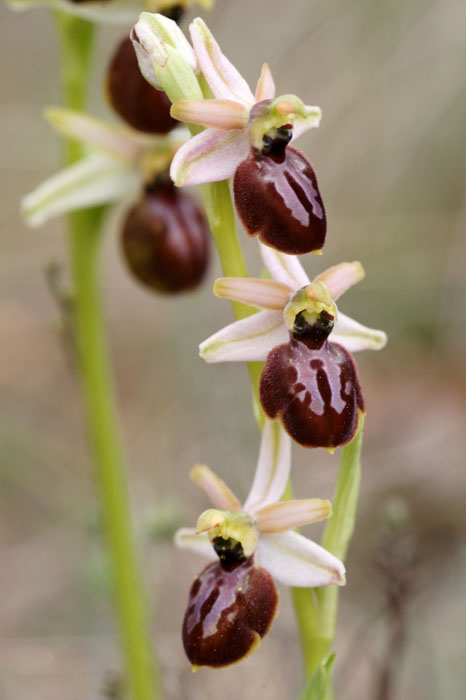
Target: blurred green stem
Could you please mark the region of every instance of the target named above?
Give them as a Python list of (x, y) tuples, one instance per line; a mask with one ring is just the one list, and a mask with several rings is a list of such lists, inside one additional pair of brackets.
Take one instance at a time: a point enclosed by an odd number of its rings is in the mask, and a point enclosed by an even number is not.
[[(95, 456), (98, 493), (109, 550), (116, 605), (125, 659), (127, 692), (132, 700), (155, 700), (159, 697), (158, 678), (151, 649), (144, 590), (131, 525), (126, 477), (114, 400), (114, 394), (103, 325), (98, 280), (98, 257), (101, 239), (103, 208), (93, 208), (75, 212), (69, 215), (69, 247), (74, 288), (74, 304), (76, 341), (86, 413)], [(94, 28), (91, 23), (59, 12), (57, 18), (61, 43), (61, 77), (64, 104), (68, 107), (82, 111), (85, 105), (87, 83), (90, 70)], [(66, 162), (71, 163), (82, 156), (82, 145), (68, 140), (66, 144)]]
[[(306, 677), (310, 677), (330, 651), (334, 641), (338, 609), (339, 586), (329, 586), (315, 589), (293, 589), (293, 601), (300, 632)], [(361, 417), (359, 429), (352, 442), (343, 448), (335, 490), (332, 503), (333, 513), (327, 524), (322, 540), (322, 546), (340, 559), (344, 561), (354, 530), (361, 478), (361, 462), (360, 458), (362, 443), (364, 418)], [(325, 700), (330, 700), (332, 696), (330, 689)]]

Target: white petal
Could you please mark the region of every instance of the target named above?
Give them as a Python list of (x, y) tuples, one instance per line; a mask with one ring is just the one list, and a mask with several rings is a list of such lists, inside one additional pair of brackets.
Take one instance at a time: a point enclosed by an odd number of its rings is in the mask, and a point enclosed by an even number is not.
[(141, 184), (138, 172), (126, 166), (120, 161), (108, 157), (102, 154), (93, 154), (64, 169), (41, 184), (32, 192), (24, 197), (22, 204), (22, 212), (28, 224), (32, 226), (39, 226), (50, 218), (72, 211), (95, 205), (116, 201), (129, 195), (138, 193)]
[(260, 535), (257, 551), (258, 564), (268, 570), (274, 578), (288, 586), (303, 587), (316, 587), (336, 584), (345, 585), (345, 568), (342, 562), (322, 547), (302, 535), (295, 532), (287, 532), (282, 534)]
[(216, 280), (213, 291), (216, 296), (263, 309), (276, 310), (283, 310), (286, 305), (289, 301), (293, 290), (282, 284), (273, 280), (254, 278), (224, 277)]
[(200, 488), (206, 493), (213, 505), (217, 508), (225, 510), (241, 510), (241, 505), (239, 501), (223, 480), (219, 478), (216, 474), (205, 465), (198, 464), (190, 471), (190, 477), (194, 484)]
[(177, 186), (194, 185), (210, 182), (215, 182), (231, 178), (239, 164), (246, 158), (249, 152), (249, 143), (243, 131), (225, 131), (209, 128), (193, 137), (177, 151), (170, 169), (170, 176)]
[(321, 111), (319, 107), (315, 106), (306, 106), (305, 109), (308, 113), (306, 117), (296, 116), (293, 122), (293, 132), (292, 141), (294, 141), (311, 128), (315, 128), (319, 126), (321, 119)]
[(369, 349), (370, 350), (379, 350), (383, 348), (387, 341), (387, 335), (384, 331), (369, 328), (352, 319), (339, 311), (334, 329), (328, 339), (332, 342), (338, 343), (345, 347), (348, 351), (353, 352)]
[(143, 144), (148, 137), (139, 137), (137, 133), (125, 127), (98, 119), (77, 111), (57, 107), (45, 109), (44, 114), (55, 130), (68, 138), (76, 139), (88, 145), (105, 151), (114, 156), (121, 158), (129, 162), (135, 162), (141, 152)]
[(273, 279), (286, 285), (291, 289), (295, 290), (308, 285), (310, 281), (297, 256), (284, 254), (274, 249), (259, 243), (263, 263)]
[(285, 489), (288, 480), (291, 464), (291, 441), (278, 420), (273, 421), (266, 419), (263, 430), (260, 451), (253, 482), (250, 492), (244, 505), (244, 509), (254, 512), (259, 508), (279, 501)]
[(237, 100), (249, 108), (255, 101), (254, 97), (247, 84), (237, 70), (223, 54), (218, 44), (205, 23), (202, 19), (197, 18), (190, 25), (191, 38), (200, 68), (214, 96), (219, 99)]
[(256, 521), (261, 533), (277, 533), (289, 531), (301, 526), (319, 521), (330, 517), (332, 510), (330, 501), (319, 499), (298, 499), (271, 503), (270, 505), (254, 509)]
[(208, 363), (230, 361), (264, 361), (272, 348), (289, 341), (289, 334), (283, 321), (283, 313), (279, 311), (262, 311), (243, 319), (232, 323), (211, 336), (200, 345), (200, 356)]
[(128, 26), (134, 21), (135, 15), (141, 8), (142, 4), (141, 0), (113, 0), (110, 2), (88, 2), (78, 3), (67, 0), (8, 0), (7, 4), (14, 10), (21, 10), (28, 9), (32, 7), (45, 7), (55, 10), (61, 10), (68, 14), (74, 15), (93, 22), (113, 25)]
[(171, 110), (171, 116), (176, 119), (183, 122), (205, 126), (223, 130), (232, 130), (243, 129), (247, 120), (247, 110), (241, 103), (228, 100), (222, 100), (211, 99), (207, 100), (183, 100), (173, 103)]
[(356, 284), (364, 278), (365, 274), (363, 267), (359, 261), (345, 262), (332, 267), (319, 274), (312, 282), (323, 282), (329, 290), (332, 297), (335, 301), (352, 286)]
[(194, 528), (188, 528), (184, 527), (177, 530), (174, 536), (174, 542), (177, 547), (195, 552), (209, 559), (215, 559), (217, 556), (209, 539), (207, 534), (201, 534), (197, 535)]
[(262, 67), (261, 74), (258, 81), (255, 92), (255, 97), (256, 101), (261, 101), (265, 99), (273, 99), (275, 95), (275, 86), (271, 71), (267, 63), (264, 63)]

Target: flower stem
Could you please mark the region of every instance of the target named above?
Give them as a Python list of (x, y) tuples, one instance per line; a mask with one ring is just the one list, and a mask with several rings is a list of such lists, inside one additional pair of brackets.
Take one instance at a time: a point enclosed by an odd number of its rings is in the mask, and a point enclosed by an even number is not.
[[(330, 651), (334, 640), (338, 608), (339, 586), (329, 586), (311, 590), (293, 589), (293, 600), (301, 636), (306, 677), (310, 676)], [(344, 561), (354, 530), (361, 478), (361, 452), (364, 420), (361, 416), (359, 430), (352, 442), (343, 448), (333, 500), (333, 515), (329, 520), (322, 539), (322, 546), (340, 559)]]
[[(112, 382), (102, 318), (98, 280), (98, 256), (101, 238), (102, 208), (93, 208), (72, 213), (69, 217), (69, 248), (73, 281), (76, 342), (86, 414), (94, 452), (98, 493), (108, 545), (113, 580), (115, 600), (125, 658), (127, 687), (132, 700), (155, 700), (159, 699), (158, 677), (151, 650), (144, 590), (132, 532), (125, 469), (119, 437)], [(76, 109), (84, 109), (87, 81), (90, 67), (94, 28), (86, 21), (59, 12), (57, 16), (62, 52), (61, 77), (65, 105)], [(82, 147), (78, 143), (68, 141), (66, 145), (66, 159), (69, 164), (82, 156)]]

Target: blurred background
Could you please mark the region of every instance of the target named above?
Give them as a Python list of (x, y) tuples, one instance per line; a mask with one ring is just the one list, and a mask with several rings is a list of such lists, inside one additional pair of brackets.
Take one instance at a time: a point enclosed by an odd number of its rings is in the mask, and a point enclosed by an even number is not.
[[(342, 592), (337, 644), (336, 697), (340, 700), (375, 700), (387, 678), (394, 683), (390, 700), (455, 700), (464, 696), (466, 547), (465, 392), (466, 147), (465, 126), (466, 4), (458, 0), (297, 0), (285, 4), (276, 0), (219, 0), (207, 20), (222, 48), (253, 86), (265, 59), (270, 63), (279, 92), (292, 92), (323, 109), (322, 126), (303, 137), (299, 146), (316, 167), (329, 219), (329, 234), (323, 257), (305, 255), (304, 264), (311, 275), (342, 260), (361, 259), (367, 278), (343, 298), (343, 312), (390, 334), (386, 350), (357, 356), (367, 408), (362, 490), (357, 528), (347, 565), (349, 583)], [(59, 310), (47, 286), (44, 271), (53, 262), (68, 276), (64, 221), (56, 220), (35, 231), (26, 229), (18, 213), (20, 197), (60, 167), (59, 141), (41, 117), (42, 107), (59, 103), (57, 44), (52, 17), (45, 9), (14, 14), (0, 7), (1, 154), (0, 261), (0, 700), (86, 700), (116, 696), (119, 660), (92, 470), (75, 371), (62, 335)], [(248, 492), (260, 441), (252, 418), (247, 370), (243, 365), (208, 366), (197, 358), (197, 343), (231, 320), (230, 306), (211, 295), (211, 284), (220, 271), (214, 254), (207, 282), (199, 292), (175, 298), (153, 297), (129, 278), (119, 255), (119, 230), (124, 206), (109, 215), (102, 259), (102, 287), (137, 529), (143, 553), (167, 700), (237, 699), (248, 699), (293, 700), (301, 687), (299, 647), (287, 589), (281, 589), (281, 614), (259, 651), (240, 665), (221, 671), (202, 670), (193, 676), (181, 646), (180, 629), (191, 578), (204, 564), (196, 557), (173, 549), (170, 536), (179, 524), (192, 524), (208, 503), (187, 478), (197, 460), (211, 465), (241, 497)], [(295, 492), (302, 497), (332, 497), (339, 455), (294, 449)], [(113, 118), (101, 94), (105, 66), (124, 28), (100, 29), (90, 101), (92, 113)], [(240, 233), (251, 275), (261, 272), (255, 242)], [(317, 540), (320, 526), (310, 526), (305, 533)]]

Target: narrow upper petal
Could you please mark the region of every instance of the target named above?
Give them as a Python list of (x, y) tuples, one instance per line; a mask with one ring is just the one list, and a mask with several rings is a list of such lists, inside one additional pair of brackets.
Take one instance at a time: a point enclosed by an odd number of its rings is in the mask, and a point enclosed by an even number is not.
[(315, 278), (314, 282), (321, 282), (325, 283), (333, 299), (336, 300), (351, 287), (363, 279), (365, 275), (364, 269), (358, 260), (353, 262), (345, 262), (327, 269)]
[(141, 152), (143, 145), (147, 141), (147, 137), (139, 135), (134, 131), (122, 126), (109, 123), (80, 112), (64, 108), (48, 108), (45, 112), (46, 117), (56, 131), (67, 137), (81, 141), (88, 145), (107, 152), (111, 155), (121, 158), (134, 163)]
[(178, 529), (174, 536), (174, 542), (176, 546), (182, 549), (187, 549), (206, 557), (210, 559), (214, 559), (217, 557), (207, 534), (197, 534), (194, 528), (183, 527), (183, 528)]
[(262, 67), (261, 74), (258, 81), (255, 92), (255, 98), (257, 102), (267, 99), (273, 99), (275, 96), (275, 85), (272, 74), (269, 67), (267, 63), (264, 63)]
[(211, 336), (200, 345), (200, 355), (206, 362), (241, 361), (264, 361), (272, 348), (289, 341), (289, 334), (283, 321), (283, 313), (279, 311), (262, 311), (243, 319), (232, 323)]
[(249, 144), (247, 138), (243, 132), (235, 131), (225, 131), (209, 128), (193, 137), (177, 151), (170, 169), (170, 175), (176, 186), (193, 185), (224, 180), (231, 178), (240, 162), (246, 158), (249, 152)]
[(319, 499), (302, 499), (298, 500), (291, 500), (278, 503), (274, 503), (256, 510), (255, 517), (260, 531), (264, 533), (277, 533), (289, 531), (301, 526), (322, 520), (330, 517), (332, 510), (330, 501)]
[(91, 206), (115, 201), (137, 192), (140, 187), (140, 180), (139, 173), (120, 161), (102, 154), (93, 154), (64, 169), (45, 181), (23, 199), (22, 204), (22, 212), (28, 224), (32, 226), (39, 226), (50, 218), (72, 211)]
[(239, 501), (223, 480), (218, 477), (210, 468), (205, 465), (198, 464), (190, 471), (190, 477), (193, 482), (206, 493), (213, 505), (222, 510), (241, 510), (241, 505)]
[(316, 587), (336, 584), (345, 585), (345, 568), (342, 562), (322, 547), (296, 532), (287, 532), (279, 534), (261, 535), (258, 543), (257, 552), (258, 564), (268, 570), (274, 578), (286, 585), (298, 587)]
[(249, 107), (256, 101), (246, 82), (237, 70), (223, 54), (218, 44), (205, 23), (202, 19), (198, 18), (190, 24), (190, 32), (195, 53), (201, 70), (214, 96), (219, 99), (227, 99), (237, 101)]
[(273, 279), (281, 283), (294, 290), (301, 288), (310, 284), (310, 280), (303, 268), (297, 256), (285, 254), (277, 250), (264, 245), (260, 243), (260, 250), (263, 262), (268, 271)]
[(383, 348), (387, 341), (387, 335), (384, 331), (369, 328), (352, 319), (339, 311), (334, 329), (329, 338), (330, 341), (343, 345), (348, 351), (353, 352), (369, 349), (370, 350), (379, 350)]
[(252, 306), (263, 309), (276, 310), (283, 310), (289, 300), (293, 290), (281, 283), (277, 281), (258, 278), (248, 278), (226, 277), (217, 279), (214, 285), (214, 294), (218, 297), (240, 302)]
[(260, 508), (279, 501), (285, 489), (288, 480), (291, 464), (291, 440), (281, 426), (280, 420), (272, 421), (266, 419), (263, 431), (259, 456), (252, 487), (244, 505), (244, 509), (253, 512)]
[(241, 103), (230, 100), (221, 100), (214, 99), (210, 100), (182, 100), (174, 103), (171, 108), (171, 116), (176, 119), (183, 122), (205, 126), (223, 130), (232, 130), (243, 129), (247, 120), (247, 110)]

